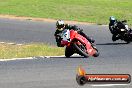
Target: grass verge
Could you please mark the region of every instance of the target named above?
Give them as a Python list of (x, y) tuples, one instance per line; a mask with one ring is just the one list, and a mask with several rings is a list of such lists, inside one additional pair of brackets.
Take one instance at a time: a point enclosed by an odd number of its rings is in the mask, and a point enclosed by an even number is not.
[(51, 46), (43, 44), (34, 44), (20, 45), (11, 45), (7, 44), (3, 43), (5, 44), (0, 44), (0, 59), (4, 59), (17, 58), (25, 57), (40, 56), (51, 56), (64, 55), (64, 48), (59, 48), (55, 46)]
[(113, 15), (120, 19), (124, 19), (131, 20), (127, 22), (132, 25), (132, 10), (131, 6), (132, 4), (132, 0), (0, 0), (0, 14), (14, 15), (19, 16), (20, 16), (39, 17), (44, 18), (61, 19), (68, 20), (80, 21), (93, 23), (102, 24), (107, 24), (108, 22), (109, 16)]

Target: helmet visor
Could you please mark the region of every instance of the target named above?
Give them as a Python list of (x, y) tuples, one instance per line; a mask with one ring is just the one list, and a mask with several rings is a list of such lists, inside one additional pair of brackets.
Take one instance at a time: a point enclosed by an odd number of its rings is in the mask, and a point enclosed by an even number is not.
[(115, 23), (115, 20), (111, 20), (110, 23), (113, 24)]
[(57, 28), (60, 29), (64, 27), (64, 25), (57, 25)]
[(56, 30), (62, 31), (64, 29), (62, 28), (58, 29)]

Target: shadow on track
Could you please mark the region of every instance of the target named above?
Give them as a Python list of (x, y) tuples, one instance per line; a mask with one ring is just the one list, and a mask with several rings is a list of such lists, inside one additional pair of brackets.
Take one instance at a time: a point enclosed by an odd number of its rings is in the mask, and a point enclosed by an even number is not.
[[(84, 58), (86, 57), (78, 56), (72, 56), (70, 57), (68, 58)], [(64, 58), (69, 59), (65, 57), (66, 56), (60, 57), (59, 56), (57, 57), (52, 56), (52, 57), (49, 58)]]
[(95, 44), (98, 45), (127, 45), (127, 43), (103, 43), (101, 44)]

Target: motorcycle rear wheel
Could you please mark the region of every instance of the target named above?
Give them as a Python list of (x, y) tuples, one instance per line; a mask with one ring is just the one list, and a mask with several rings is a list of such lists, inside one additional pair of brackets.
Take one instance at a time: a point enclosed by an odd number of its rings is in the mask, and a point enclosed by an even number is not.
[(129, 41), (124, 41), (128, 44), (131, 42)]
[(97, 57), (99, 56), (99, 53), (97, 49), (95, 49), (96, 51), (96, 53), (92, 56)]
[(96, 53), (92, 56), (97, 57), (98, 57), (100, 53), (99, 53), (97, 48), (93, 45), (92, 46), (96, 51)]

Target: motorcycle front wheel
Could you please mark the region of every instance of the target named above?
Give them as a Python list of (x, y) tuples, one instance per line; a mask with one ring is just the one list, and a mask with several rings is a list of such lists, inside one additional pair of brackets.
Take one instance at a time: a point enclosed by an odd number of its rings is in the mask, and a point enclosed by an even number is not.
[(65, 50), (65, 56), (68, 58), (74, 54), (73, 49), (72, 47), (66, 47)]
[(79, 41), (74, 43), (73, 44), (73, 45), (79, 54), (85, 57), (89, 57), (88, 53), (87, 52), (86, 46), (82, 43)]

